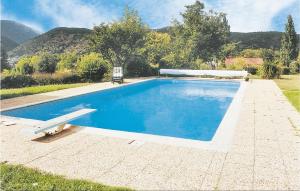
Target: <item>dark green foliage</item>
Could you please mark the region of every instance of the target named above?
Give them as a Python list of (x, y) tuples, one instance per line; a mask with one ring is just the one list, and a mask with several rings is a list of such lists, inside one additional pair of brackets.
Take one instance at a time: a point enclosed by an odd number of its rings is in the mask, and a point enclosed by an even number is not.
[(21, 190), (28, 191), (115, 191), (119, 191), (123, 190), (124, 191), (129, 190), (128, 188), (114, 187), (107, 186), (97, 183), (90, 182), (85, 180), (67, 179), (65, 177), (39, 171), (34, 169), (26, 168), (20, 165), (16, 165), (0, 164), (0, 178), (1, 182), (0, 186), (0, 190), (11, 191)]
[(253, 75), (255, 75), (257, 73), (258, 69), (257, 67), (248, 67), (244, 68), (247, 72)]
[(285, 27), (285, 32), (282, 36), (281, 43), (280, 56), (282, 64), (288, 67), (291, 61), (296, 60), (299, 50), (298, 44), (299, 40), (296, 33), (294, 26), (293, 20), (290, 14), (288, 17), (288, 21)]
[(147, 60), (142, 56), (134, 56), (129, 60), (127, 65), (125, 69), (126, 71), (126, 76), (133, 77), (146, 76), (155, 75), (155, 72), (150, 66), (147, 62)]
[(145, 37), (146, 33), (146, 26), (142, 23), (140, 18), (135, 10), (126, 9), (124, 15), (120, 21), (109, 25), (107, 24), (102, 24), (99, 26), (94, 27), (93, 34), (90, 39), (93, 50), (100, 53), (114, 66), (126, 66), (131, 58), (133, 56), (137, 55), (139, 50), (144, 44)]
[(30, 86), (37, 85), (37, 82), (31, 77), (33, 76), (25, 75), (2, 75), (1, 78), (1, 88), (17, 88), (26, 87)]
[(56, 55), (50, 54), (42, 54), (40, 59), (36, 64), (36, 71), (42, 73), (54, 73), (56, 69), (57, 61), (58, 63), (59, 59)]
[(298, 59), (297, 61), (293, 61), (290, 65), (290, 72), (294, 74), (299, 73), (300, 73), (300, 62)]
[(269, 32), (254, 32), (244, 33), (236, 32), (232, 32), (231, 31), (229, 40), (232, 42), (238, 43), (238, 46), (240, 50), (247, 49), (257, 49), (261, 48), (272, 49), (280, 50), (280, 41), (282, 33), (280, 32), (271, 31)]
[(27, 87), (37, 85), (61, 84), (76, 83), (81, 81), (80, 77), (76, 74), (72, 73), (61, 73), (49, 74), (45, 74), (39, 73), (41, 74), (27, 75), (16, 74), (10, 75), (5, 75), (1, 76), (1, 88), (16, 88)]
[(265, 63), (261, 66), (260, 70), (260, 74), (262, 78), (267, 79), (279, 78), (280, 76), (280, 68), (274, 64), (270, 63)]
[(1, 67), (0, 65), (1, 69), (1, 73), (4, 69), (9, 69), (10, 67), (10, 66), (7, 59), (8, 59), (7, 54), (7, 52), (3, 49), (1, 49), (1, 58), (0, 63), (1, 61)]
[(261, 53), (261, 57), (262, 57), (264, 62), (273, 62), (275, 58), (275, 54), (273, 50), (269, 49), (262, 49)]
[(281, 74), (284, 75), (290, 74), (290, 67), (288, 67), (284, 66), (280, 68)]
[(230, 27), (228, 23), (227, 19), (224, 13), (219, 13), (211, 11), (206, 13), (204, 10), (204, 5), (197, 0), (194, 4), (186, 6), (186, 11), (182, 15), (184, 20), (183, 31), (182, 35), (184, 35), (183, 39), (187, 39), (185, 43), (190, 43), (191, 49), (191, 53), (194, 59), (200, 58), (206, 61), (211, 61), (217, 57), (219, 52), (221, 48), (228, 40), (230, 32)]

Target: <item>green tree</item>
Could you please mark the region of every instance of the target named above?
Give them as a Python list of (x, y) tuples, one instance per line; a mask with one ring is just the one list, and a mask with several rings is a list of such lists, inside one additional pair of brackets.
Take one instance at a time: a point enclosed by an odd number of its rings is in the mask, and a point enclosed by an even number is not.
[(92, 52), (92, 53), (85, 55), (82, 56), (78, 59), (77, 64), (77, 70), (79, 74), (82, 78), (87, 80), (96, 81), (102, 79), (105, 73), (109, 71), (110, 67), (110, 66), (104, 58), (98, 53)]
[(65, 53), (60, 56), (60, 60), (57, 64), (57, 66), (58, 70), (63, 71), (65, 70), (68, 71), (75, 69), (76, 66), (77, 56), (76, 52), (72, 52), (68, 53)]
[(291, 15), (289, 15), (288, 18), (288, 20), (285, 26), (285, 32), (282, 36), (281, 42), (280, 57), (282, 64), (288, 67), (291, 61), (296, 60), (299, 51), (298, 46), (298, 42), (299, 40), (296, 33), (294, 26), (293, 20)]
[(102, 24), (93, 28), (93, 35), (90, 37), (91, 41), (92, 49), (97, 52), (101, 53), (112, 65), (117, 66), (126, 66), (131, 58), (137, 55), (139, 49), (143, 47), (145, 41), (145, 37), (147, 29), (145, 25), (142, 22), (136, 11), (126, 8), (123, 18), (119, 22), (115, 22), (111, 24)]
[(31, 58), (30, 56), (26, 56), (21, 58), (20, 58), (16, 64), (16, 66), (15, 67), (17, 72), (22, 74), (29, 75), (27, 74), (32, 74), (34, 72), (34, 68), (31, 62)]
[(1, 69), (1, 73), (4, 69), (10, 69), (10, 64), (9, 66), (7, 53), (2, 47), (1, 52), (1, 67), (0, 65)]
[(37, 71), (41, 73), (53, 73), (55, 72), (57, 63), (59, 60), (58, 56), (56, 55), (51, 54), (47, 53), (42, 53), (38, 59), (37, 57), (36, 63), (34, 65)]
[(186, 11), (182, 14), (184, 22), (184, 31), (183, 35), (188, 38), (187, 43), (191, 43), (192, 47), (191, 52), (194, 58), (195, 59), (200, 58), (205, 61), (210, 62), (218, 57), (219, 52), (224, 44), (228, 42), (230, 31), (230, 27), (224, 13), (219, 13), (211, 11), (207, 12), (204, 11), (204, 4), (198, 1), (197, 0), (194, 4), (186, 6)]
[(146, 35), (146, 41), (144, 49), (147, 56), (147, 60), (153, 68), (159, 68), (159, 66), (163, 57), (167, 55), (170, 50), (171, 44), (171, 37), (170, 35), (166, 33), (151, 32)]

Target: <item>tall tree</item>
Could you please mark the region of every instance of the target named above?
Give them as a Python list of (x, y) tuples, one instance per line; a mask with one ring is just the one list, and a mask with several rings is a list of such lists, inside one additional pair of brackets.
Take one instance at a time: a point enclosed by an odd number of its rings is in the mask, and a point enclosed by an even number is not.
[(289, 15), (288, 18), (288, 20), (285, 26), (285, 32), (282, 36), (280, 53), (280, 57), (281, 61), (285, 66), (289, 66), (289, 63), (297, 58), (298, 53), (299, 51), (298, 47), (298, 43), (299, 39), (298, 40), (297, 35), (294, 27), (294, 23), (291, 15)]
[(126, 8), (125, 13), (123, 17), (119, 22), (115, 22), (111, 24), (102, 24), (93, 28), (93, 34), (91, 37), (91, 44), (93, 49), (98, 52), (102, 54), (112, 65), (117, 66), (124, 66), (128, 64), (131, 58), (136, 56), (138, 54), (138, 50), (144, 45), (145, 37), (147, 29), (145, 25), (142, 22), (136, 11)]
[(230, 31), (230, 27), (224, 13), (219, 13), (211, 11), (207, 12), (204, 11), (204, 4), (198, 1), (197, 0), (194, 4), (186, 6), (186, 11), (182, 14), (184, 21), (184, 34), (189, 40), (192, 46), (192, 54), (196, 59), (200, 58), (206, 61), (210, 62), (216, 58), (223, 45), (228, 42)]

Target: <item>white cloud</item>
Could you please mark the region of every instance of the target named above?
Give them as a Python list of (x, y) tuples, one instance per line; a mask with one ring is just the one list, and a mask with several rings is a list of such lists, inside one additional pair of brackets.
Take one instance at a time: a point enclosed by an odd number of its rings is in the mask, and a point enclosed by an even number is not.
[(184, 12), (185, 8), (185, 5), (193, 4), (196, 0), (163, 0), (165, 1), (157, 0), (135, 0), (130, 3), (130, 6), (138, 11), (140, 15), (142, 15), (145, 19), (145, 20), (149, 21), (153, 23), (152, 27), (157, 28), (170, 25), (172, 20), (176, 19), (180, 21), (182, 20), (180, 13)]
[(65, 1), (57, 0), (36, 0), (36, 10), (40, 12), (41, 15), (45, 16), (50, 18), (56, 26), (67, 27), (82, 27), (91, 28), (95, 25), (97, 25), (103, 22), (108, 22), (116, 19), (113, 11), (108, 10), (103, 7), (96, 6), (92, 4), (83, 3), (79, 0), (63, 0)]
[(245, 32), (256, 31), (261, 31), (272, 30), (272, 20), (280, 11), (289, 6), (293, 4), (297, 0), (238, 0), (221, 0), (217, 9), (223, 12), (227, 13), (227, 17), (231, 26), (231, 31)]
[(36, 22), (22, 19), (16, 17), (15, 15), (7, 13), (4, 8), (1, 2), (0, 1), (0, 5), (1, 19), (4, 20), (12, 20), (23, 24), (31, 28), (36, 31), (36, 32), (41, 33), (44, 31), (44, 28), (40, 25), (37, 23)]
[[(272, 20), (280, 11), (289, 6), (293, 4), (296, 0), (204, 0), (204, 3), (207, 10), (211, 9), (219, 11), (226, 13), (232, 31), (246, 32), (255, 31), (261, 31), (272, 30)], [(145, 20), (149, 21), (154, 24), (153, 27), (157, 28), (170, 25), (172, 19), (182, 20), (180, 13), (184, 11), (186, 5), (193, 4), (196, 0), (163, 0), (165, 1), (157, 0), (133, 0), (129, 5), (134, 8), (138, 10)]]

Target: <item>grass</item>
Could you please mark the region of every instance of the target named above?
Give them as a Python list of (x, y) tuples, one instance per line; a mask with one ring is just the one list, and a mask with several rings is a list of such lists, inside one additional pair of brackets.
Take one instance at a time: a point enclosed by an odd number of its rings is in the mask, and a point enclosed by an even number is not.
[(296, 75), (283, 75), (282, 74), (281, 79), (276, 79), (274, 80), (283, 92), (284, 94), (295, 108), (300, 112), (300, 74)]
[(10, 89), (1, 89), (0, 92), (0, 99), (5, 99), (17, 97), (22, 96), (35, 94), (48, 92), (53, 91), (70, 88), (78, 87), (86, 85), (88, 85), (88, 83), (78, 83), (74, 84), (62, 84), (54, 85), (36, 86), (29, 87)]
[(38, 191), (42, 190), (45, 191), (63, 191), (67, 190), (78, 191), (112, 191), (131, 190), (127, 188), (117, 187), (113, 187), (91, 182), (83, 180), (71, 179), (67, 179), (62, 176), (53, 175), (49, 173), (42, 172), (37, 170), (21, 166), (22, 165), (14, 165), (1, 163), (0, 166), (0, 190), (7, 191), (23, 190)]

